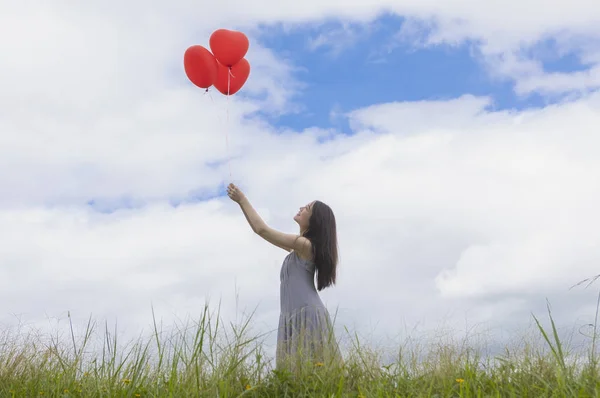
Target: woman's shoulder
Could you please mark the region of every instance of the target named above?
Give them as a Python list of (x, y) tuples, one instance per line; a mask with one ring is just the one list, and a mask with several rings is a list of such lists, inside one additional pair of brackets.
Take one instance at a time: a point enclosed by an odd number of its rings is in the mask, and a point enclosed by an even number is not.
[(294, 250), (299, 258), (308, 261), (312, 260), (313, 250), (312, 243), (307, 237), (303, 236), (299, 236), (296, 244)]

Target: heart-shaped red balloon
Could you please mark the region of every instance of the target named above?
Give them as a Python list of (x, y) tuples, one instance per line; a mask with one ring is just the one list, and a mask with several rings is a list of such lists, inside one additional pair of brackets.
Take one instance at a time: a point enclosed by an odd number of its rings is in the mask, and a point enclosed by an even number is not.
[(184, 66), (186, 74), (192, 83), (201, 88), (207, 88), (213, 85), (217, 77), (217, 61), (211, 52), (204, 47), (199, 45), (194, 45), (187, 49), (184, 55)]
[[(232, 95), (240, 90), (247, 80), (250, 72), (250, 64), (244, 57), (241, 60), (230, 68), (219, 63), (217, 67), (217, 77), (214, 84), (214, 87), (223, 94), (228, 95)], [(229, 86), (229, 93), (228, 90), (228, 84)]]
[(224, 29), (219, 29), (212, 33), (209, 40), (209, 44), (212, 52), (218, 61), (225, 66), (231, 67), (239, 62), (243, 58), (244, 58), (249, 48), (249, 41), (246, 35), (242, 32)]

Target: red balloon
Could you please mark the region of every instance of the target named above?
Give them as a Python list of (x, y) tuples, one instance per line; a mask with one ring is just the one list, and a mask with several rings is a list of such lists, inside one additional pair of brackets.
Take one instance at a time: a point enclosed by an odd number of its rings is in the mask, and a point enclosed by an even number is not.
[(216, 59), (225, 66), (231, 67), (239, 62), (243, 58), (244, 58), (249, 48), (249, 41), (246, 35), (242, 32), (224, 29), (219, 29), (212, 33), (209, 40), (210, 47)]
[[(228, 95), (232, 95), (240, 90), (247, 80), (250, 72), (250, 64), (244, 57), (241, 60), (230, 68), (219, 63), (218, 64), (217, 77), (214, 83), (214, 87), (223, 94)], [(228, 83), (229, 85), (229, 94), (228, 91)]]
[(211, 52), (204, 47), (199, 45), (194, 45), (187, 49), (184, 55), (184, 66), (186, 74), (192, 83), (201, 88), (207, 88), (213, 85), (217, 77), (217, 61)]

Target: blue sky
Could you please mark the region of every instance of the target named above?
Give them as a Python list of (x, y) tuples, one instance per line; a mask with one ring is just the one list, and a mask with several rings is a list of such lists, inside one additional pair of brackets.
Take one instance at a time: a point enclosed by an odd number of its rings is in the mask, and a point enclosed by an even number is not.
[(529, 51), (527, 53), (543, 60), (544, 68), (547, 72), (572, 72), (585, 70), (589, 69), (589, 66), (582, 64), (578, 54), (575, 52), (567, 52), (563, 53), (555, 39), (550, 38), (540, 42)]
[[(341, 25), (333, 22), (317, 26), (306, 26), (285, 31), (282, 27), (264, 27), (260, 39), (261, 43), (287, 59), (300, 69), (295, 76), (306, 85), (296, 99), (305, 111), (271, 118), (271, 122), (278, 126), (299, 129), (315, 126), (324, 127), (333, 127), (347, 131), (348, 127), (343, 117), (332, 120), (330, 116), (333, 108), (342, 113), (378, 103), (454, 98), (466, 94), (490, 96), (494, 99), (494, 109), (519, 109), (542, 106), (557, 99), (543, 98), (536, 94), (520, 97), (513, 92), (513, 81), (491, 78), (475, 55), (477, 50), (470, 42), (455, 47), (444, 45), (418, 49), (408, 44), (392, 39), (402, 26), (403, 18), (386, 16), (377, 20), (367, 32), (362, 31), (354, 41), (340, 52), (334, 54), (329, 46), (311, 49), (309, 43), (323, 33), (339, 30)], [(539, 54), (547, 71), (571, 71), (584, 69), (575, 54), (558, 55), (555, 41), (549, 40), (534, 47), (535, 54)], [(394, 49), (387, 51), (391, 42), (395, 44)]]

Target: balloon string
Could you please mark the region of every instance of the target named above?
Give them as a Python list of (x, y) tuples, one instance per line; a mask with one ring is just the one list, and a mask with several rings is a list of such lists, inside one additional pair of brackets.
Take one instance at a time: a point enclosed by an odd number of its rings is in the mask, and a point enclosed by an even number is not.
[(231, 158), (229, 146), (228, 132), (230, 123), (229, 118), (229, 99), (230, 95), (231, 77), (231, 68), (229, 68), (228, 79), (228, 85), (226, 103), (226, 127), (225, 131), (226, 141), (226, 146), (228, 161), (229, 172), (230, 180), (232, 180), (231, 163)]
[(214, 101), (210, 92), (208, 88), (205, 91), (204, 95), (208, 94), (209, 98), (210, 98), (212, 103), (214, 104)]

